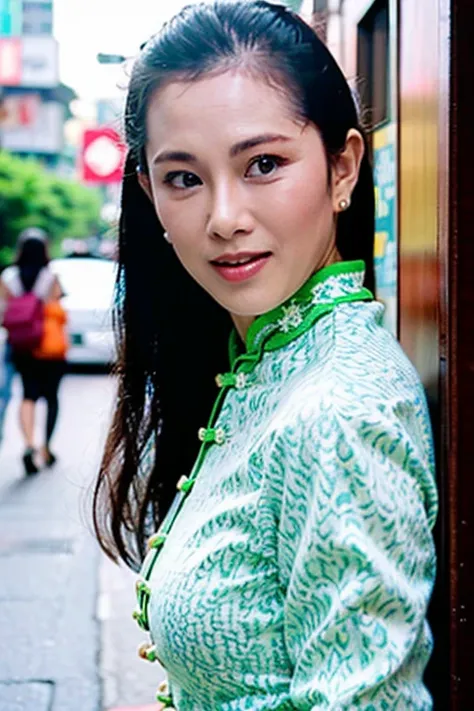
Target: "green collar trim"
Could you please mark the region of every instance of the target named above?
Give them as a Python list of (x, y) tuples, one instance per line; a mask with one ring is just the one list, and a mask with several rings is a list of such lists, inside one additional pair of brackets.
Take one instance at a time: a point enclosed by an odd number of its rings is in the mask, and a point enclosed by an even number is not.
[[(246, 353), (253, 361), (256, 354), (282, 347), (309, 329), (318, 318), (332, 311), (337, 304), (365, 300), (373, 300), (373, 294), (363, 286), (365, 263), (361, 260), (334, 263), (316, 272), (288, 301), (271, 311), (256, 318), (248, 330), (246, 341)], [(238, 337), (234, 329), (229, 346), (230, 358), (232, 367), (239, 356)], [(246, 360), (245, 354), (239, 359)]]

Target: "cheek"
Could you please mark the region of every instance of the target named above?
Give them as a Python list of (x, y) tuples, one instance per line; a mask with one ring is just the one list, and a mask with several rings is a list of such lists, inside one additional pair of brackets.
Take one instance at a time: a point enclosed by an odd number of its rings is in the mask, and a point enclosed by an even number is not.
[(167, 229), (170, 227), (170, 222), (172, 217), (172, 213), (170, 201), (165, 198), (162, 194), (160, 188), (156, 189), (156, 185), (153, 185), (153, 201), (155, 210), (159, 220), (164, 228)]
[(193, 265), (196, 259), (202, 252), (202, 233), (196, 228), (199, 223), (199, 208), (193, 199), (188, 199), (184, 201), (170, 199), (166, 196), (155, 193), (155, 209), (158, 217), (163, 227), (170, 235), (174, 251), (181, 262), (188, 270), (193, 271)]
[(189, 234), (192, 230), (191, 227), (194, 223), (193, 217), (192, 202), (188, 200), (182, 201), (170, 199), (167, 195), (162, 193), (158, 190), (153, 194), (155, 195), (154, 204), (157, 215), (164, 229), (171, 234), (175, 242), (189, 239)]
[(302, 171), (291, 179), (282, 184), (278, 195), (272, 199), (272, 220), (284, 229), (315, 230), (319, 225), (324, 226), (332, 216), (332, 203), (326, 179), (319, 174), (315, 177), (314, 173), (309, 175)]

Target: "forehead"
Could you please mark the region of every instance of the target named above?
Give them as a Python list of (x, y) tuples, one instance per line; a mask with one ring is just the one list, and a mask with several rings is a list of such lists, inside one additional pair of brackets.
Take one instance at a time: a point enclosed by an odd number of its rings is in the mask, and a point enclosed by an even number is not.
[(282, 89), (272, 86), (263, 79), (253, 77), (249, 72), (230, 70), (213, 76), (206, 76), (191, 82), (178, 81), (171, 82), (155, 92), (149, 106), (147, 116), (147, 134), (149, 146), (154, 149), (163, 143), (178, 140), (190, 140), (201, 137), (228, 138), (231, 142), (256, 132), (285, 131), (295, 135), (301, 131), (302, 125), (296, 116), (290, 100)]

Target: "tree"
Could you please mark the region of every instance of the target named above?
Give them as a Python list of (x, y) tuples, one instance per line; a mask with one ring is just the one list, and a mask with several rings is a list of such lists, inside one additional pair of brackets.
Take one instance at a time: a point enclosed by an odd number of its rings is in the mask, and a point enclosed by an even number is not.
[(81, 238), (98, 232), (101, 227), (100, 209), (102, 201), (98, 191), (84, 186), (74, 181), (59, 177), (48, 171), (37, 161), (30, 159), (23, 159), (0, 150), (0, 268), (11, 261), (15, 252), (18, 234), (26, 227), (33, 226), (42, 228), (50, 235), (52, 253), (58, 252), (60, 241), (66, 237)]

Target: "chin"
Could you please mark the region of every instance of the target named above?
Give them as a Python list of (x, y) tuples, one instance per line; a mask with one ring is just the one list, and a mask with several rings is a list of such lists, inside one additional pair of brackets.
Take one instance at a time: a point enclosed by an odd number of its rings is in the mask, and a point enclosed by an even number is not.
[[(235, 284), (223, 289), (221, 284), (207, 282), (203, 279), (199, 279), (195, 277), (198, 282), (220, 306), (230, 313), (245, 318), (254, 318), (270, 311), (279, 306), (292, 296), (297, 289), (293, 291), (274, 290), (270, 293), (268, 278), (259, 284), (252, 285), (248, 283)], [(269, 280), (275, 285), (276, 277)]]

